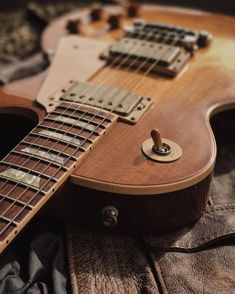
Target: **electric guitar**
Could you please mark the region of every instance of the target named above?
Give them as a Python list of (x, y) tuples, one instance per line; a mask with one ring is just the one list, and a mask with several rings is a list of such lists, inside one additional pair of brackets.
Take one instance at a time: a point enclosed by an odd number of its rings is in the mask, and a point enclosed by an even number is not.
[(216, 158), (216, 144), (209, 120), (214, 114), (235, 107), (235, 18), (198, 11), (168, 7), (132, 5), (128, 7), (98, 7), (68, 14), (51, 23), (42, 36), (42, 49), (52, 56), (52, 63), (47, 73), (4, 86), (0, 93), (0, 105), (2, 113), (14, 112), (37, 120), (38, 124), (0, 161), (0, 252), (6, 247), (45, 204), (51, 202), (53, 214), (65, 209), (71, 221), (113, 232), (158, 234), (178, 229), (196, 221), (203, 213), (207, 204), (211, 178)]

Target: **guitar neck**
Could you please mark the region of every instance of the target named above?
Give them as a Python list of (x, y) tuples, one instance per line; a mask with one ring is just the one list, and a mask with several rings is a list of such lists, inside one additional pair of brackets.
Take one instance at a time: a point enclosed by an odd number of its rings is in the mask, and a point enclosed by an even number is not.
[(7, 246), (39, 210), (61, 186), (73, 171), (94, 146), (114, 125), (117, 119), (116, 115), (109, 112), (84, 105), (67, 102), (63, 102), (29, 133), (0, 163), (0, 209), (1, 213), (0, 220), (0, 253)]

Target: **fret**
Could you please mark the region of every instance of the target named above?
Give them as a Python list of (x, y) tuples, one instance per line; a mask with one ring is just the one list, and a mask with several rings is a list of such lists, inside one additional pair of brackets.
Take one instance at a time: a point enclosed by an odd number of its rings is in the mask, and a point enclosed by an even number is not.
[(15, 225), (10, 223), (5, 220), (5, 221), (0, 218), (0, 242), (3, 242), (4, 239), (8, 237), (8, 235), (14, 231), (15, 231), (16, 227)]
[[(20, 150), (21, 151), (15, 149), (11, 151), (11, 155), (12, 154), (18, 155), (18, 158), (23, 156), (27, 156), (28, 159), (29, 157), (38, 160), (40, 160), (41, 163), (49, 164), (53, 166), (58, 169), (60, 169), (64, 172), (65, 172), (69, 169), (66, 166), (56, 163), (56, 158), (51, 157), (46, 158), (44, 154), (43, 155), (42, 157), (38, 156), (41, 154), (40, 151), (35, 148), (25, 147), (24, 148)], [(63, 165), (64, 160), (61, 158), (63, 161), (61, 162)], [(19, 146), (21, 146), (20, 144)], [(51, 158), (51, 160), (49, 159)]]
[(28, 207), (29, 209), (33, 209), (34, 207), (34, 206), (22, 201), (15, 198), (11, 197), (8, 195), (6, 195), (0, 194), (0, 199), (1, 197), (0, 201), (2, 201), (2, 199), (5, 199), (9, 201), (10, 202), (15, 203), (22, 206)]
[(51, 176), (52, 172), (57, 174), (53, 177), (58, 180), (64, 173), (67, 169), (68, 168), (64, 169), (63, 167), (56, 165), (55, 166), (53, 162), (45, 162), (39, 158), (30, 158), (30, 154), (20, 153), (20, 157), (14, 152), (12, 152), (6, 156), (4, 160), (8, 162), (28, 169), (29, 170), (34, 170), (34, 171), (39, 173), (44, 172), (42, 173), (46, 176)]
[[(17, 170), (12, 169), (8, 169), (10, 170), (0, 173), (0, 178), (6, 179), (7, 180), (20, 186), (22, 186), (26, 188), (30, 188), (36, 192), (42, 191), (45, 195), (46, 193), (46, 191), (40, 189), (39, 185), (40, 179), (35, 176), (34, 177), (30, 175), (25, 175), (25, 173), (21, 172), (21, 175), (18, 170), (19, 178), (21, 179), (17, 179)], [(25, 176), (26, 176), (25, 181), (22, 180), (24, 175)], [(33, 185), (29, 183), (33, 181)]]
[(49, 138), (50, 139), (56, 139), (57, 142), (58, 140), (61, 142), (66, 143), (66, 145), (71, 145), (77, 148), (79, 147), (85, 150), (86, 149), (90, 147), (90, 143), (91, 143), (89, 139), (80, 138), (80, 137), (73, 133), (67, 132), (66, 132), (63, 130), (57, 128), (46, 127), (42, 125), (41, 125), (35, 129), (34, 130), (31, 134), (37, 135)]
[(76, 134), (81, 138), (86, 138), (84, 139), (94, 141), (99, 135), (99, 133), (95, 132), (91, 132), (87, 130), (79, 128), (79, 127), (63, 124), (60, 123), (53, 120), (44, 120), (40, 125), (39, 127), (47, 128), (51, 128), (62, 131)]
[(45, 118), (47, 119), (45, 120), (55, 121), (53, 122), (58, 122), (70, 125), (70, 126), (77, 127), (80, 129), (84, 129), (90, 132), (94, 132), (94, 133), (98, 134), (104, 129), (100, 127), (95, 127), (97, 126), (93, 123), (89, 123), (88, 121), (82, 120), (81, 119), (79, 120), (75, 117), (76, 118), (72, 118), (64, 116), (53, 116), (53, 114), (51, 114)]
[(15, 163), (6, 161), (7, 160), (1, 160), (0, 165), (1, 167), (1, 164), (6, 165), (8, 167), (13, 167), (14, 169), (21, 170), (26, 173), (30, 173), (34, 174), (39, 177), (44, 177), (46, 179), (51, 180), (56, 183), (57, 181), (57, 179), (48, 175), (44, 173), (42, 173), (38, 171), (27, 168), (25, 166), (19, 165)]
[(72, 135), (67, 135), (57, 131), (57, 132), (49, 130), (43, 130), (38, 132), (40, 133), (38, 134), (46, 135), (46, 136), (55, 138), (67, 143), (74, 145), (76, 147), (80, 146), (81, 145), (81, 141), (75, 137), (71, 136)]
[(79, 134), (69, 131), (67, 131), (68, 127), (66, 130), (62, 129), (51, 126), (44, 125), (42, 122), (40, 125), (40, 128), (42, 128), (54, 131), (58, 131), (58, 130), (64, 134), (68, 134), (74, 137), (77, 137), (81, 142), (81, 144), (84, 144), (84, 141), (88, 143), (86, 144), (90, 144), (93, 143), (93, 140), (87, 137), (82, 136)]
[(67, 157), (67, 159), (72, 159), (70, 160), (76, 161), (78, 157), (72, 156), (68, 153), (64, 152), (65, 151), (61, 152), (62, 151), (58, 150), (51, 148), (50, 147), (51, 142), (47, 142), (47, 145), (43, 144), (38, 144), (34, 142), (32, 142), (32, 139), (31, 141), (29, 136), (27, 137), (23, 140), (21, 142), (25, 144), (29, 144), (27, 145), (32, 146), (39, 148), (43, 148), (48, 150), (49, 153), (50, 149), (52, 151), (59, 154), (59, 153), (65, 157)]
[(51, 177), (40, 172), (35, 172), (34, 170), (30, 170), (18, 165), (12, 164), (14, 163), (1, 162), (0, 165), (0, 177), (3, 177), (12, 181), (14, 181), (20, 184), (24, 184), (38, 189), (39, 191), (42, 187), (45, 192), (51, 189), (54, 184), (57, 183), (57, 180)]
[(41, 178), (31, 173), (27, 173), (18, 169), (12, 168), (7, 168), (1, 165), (0, 166), (0, 177), (6, 178), (12, 181), (24, 184), (25, 185), (34, 187), (34, 188), (38, 189), (40, 188), (40, 184)]
[(55, 113), (55, 112), (60, 115), (64, 113), (69, 114), (69, 115), (73, 113), (79, 118), (81, 116), (87, 118), (89, 121), (94, 119), (97, 123), (108, 122), (106, 123), (111, 123), (112, 121), (108, 114), (102, 113), (101, 113), (99, 109), (98, 112), (96, 108), (91, 109), (91, 111), (82, 110), (80, 106), (79, 106), (78, 110), (75, 106), (75, 105), (69, 108), (69, 109), (62, 105), (60, 105), (51, 113)]
[(69, 176), (77, 165), (77, 162), (90, 150), (93, 143), (101, 137), (100, 134), (104, 133), (118, 117), (112, 115), (112, 121), (107, 121), (101, 126), (98, 125), (104, 120), (100, 116), (93, 119), (86, 113), (84, 118), (77, 117), (79, 113), (73, 110), (68, 110), (65, 115), (61, 115), (62, 107), (54, 113), (50, 114), (31, 132), (0, 162), (0, 232), (0, 250), (1, 252), (14, 237), (46, 202), (65, 181)]
[(97, 125), (103, 125), (104, 127), (108, 125), (110, 122), (110, 120), (107, 120), (100, 116), (93, 114), (94, 115), (84, 112), (80, 112), (72, 109), (64, 110), (66, 108), (58, 107), (50, 114), (57, 115), (62, 115), (72, 117), (76, 117), (78, 120), (83, 119), (87, 121), (91, 121), (95, 123)]
[[(39, 133), (41, 132), (33, 131), (35, 132), (31, 132), (30, 135), (35, 136), (40, 140), (41, 139), (45, 140), (44, 143), (48, 144), (48, 142), (51, 146), (51, 144), (60, 145), (62, 144), (63, 148), (62, 149), (61, 152), (64, 154), (69, 154), (74, 152), (78, 149), (84, 152), (87, 150), (82, 146), (79, 146), (75, 144), (71, 143), (61, 139), (57, 138), (45, 134)], [(65, 149), (69, 149), (70, 147), (70, 151), (67, 151), (66, 153), (63, 151), (62, 150)]]
[(77, 112), (84, 113), (88, 114), (93, 117), (94, 116), (98, 117), (103, 120), (104, 119), (110, 123), (113, 121), (113, 117), (112, 113), (108, 112), (103, 109), (99, 109), (82, 104), (72, 103), (73, 104), (64, 101), (57, 107), (56, 111), (58, 109), (64, 109), (62, 110), (69, 109), (76, 110)]
[(1, 200), (0, 213), (0, 217), (3, 221), (3, 219), (8, 223), (12, 221), (12, 220), (16, 222), (13, 224), (17, 225), (19, 221), (16, 218), (17, 214), (22, 211), (20, 210), (26, 209), (28, 212), (29, 210), (23, 206), (23, 207), (15, 202), (15, 203), (10, 202), (4, 198), (4, 199)]
[(27, 215), (28, 213), (32, 211), (32, 210), (25, 206), (19, 205), (15, 202), (16, 203), (12, 203), (4, 199), (5, 200), (1, 201), (0, 216), (1, 219), (5, 219), (8, 223), (13, 223), (17, 226), (22, 219), (23, 215)]
[(41, 162), (45, 161), (46, 162), (52, 162), (55, 166), (59, 166), (62, 167), (62, 163), (64, 168), (67, 168), (67, 162), (74, 161), (69, 159), (70, 155), (68, 154), (60, 153), (60, 150), (54, 150), (53, 148), (32, 142), (32, 141), (29, 136), (22, 140), (20, 144), (20, 145), (15, 148), (16, 151), (20, 152), (24, 152), (25, 155), (30, 154), (34, 156), (35, 158), (37, 157), (42, 160), (41, 161)]
[(54, 112), (50, 114), (50, 116), (53, 116), (57, 118), (57, 120), (61, 121), (63, 124), (63, 122), (67, 122), (73, 124), (78, 124), (83, 123), (83, 127), (87, 128), (87, 127), (92, 131), (94, 131), (99, 128), (103, 129), (106, 127), (101, 124), (94, 122), (96, 121), (92, 119), (92, 120), (84, 118), (85, 117), (78, 117), (74, 114), (66, 115), (67, 114), (62, 114), (59, 112), (58, 114), (54, 115), (55, 110)]
[(11, 223), (15, 225), (15, 226), (19, 225), (19, 223), (15, 221), (13, 221), (10, 219), (2, 215), (1, 214), (0, 219), (2, 219), (4, 221), (8, 222), (6, 223)]
[(74, 119), (62, 116), (58, 116), (51, 114), (45, 118), (48, 120), (52, 121), (66, 124), (83, 129), (84, 129), (91, 132), (95, 131), (95, 127), (92, 125), (90, 125), (81, 121), (79, 121), (76, 119)]
[(28, 203), (33, 206), (35, 206), (41, 199), (45, 197), (45, 193), (36, 191), (30, 187), (26, 189), (25, 190), (25, 186), (15, 185), (15, 183), (14, 182), (10, 182), (8, 179), (0, 178), (0, 194), (3, 195), (8, 195), (12, 198)]
[[(81, 142), (81, 141), (70, 136), (66, 135), (63, 134), (57, 131), (56, 132), (48, 130), (45, 129), (40, 131), (37, 128), (35, 131), (31, 132), (31, 134), (46, 138), (52, 139), (58, 141), (59, 139), (59, 141), (64, 143), (76, 147), (74, 148), (78, 148), (79, 147), (85, 151), (85, 147), (84, 149), (81, 145), (80, 147)], [(77, 142), (75, 141), (76, 139), (77, 141)]]

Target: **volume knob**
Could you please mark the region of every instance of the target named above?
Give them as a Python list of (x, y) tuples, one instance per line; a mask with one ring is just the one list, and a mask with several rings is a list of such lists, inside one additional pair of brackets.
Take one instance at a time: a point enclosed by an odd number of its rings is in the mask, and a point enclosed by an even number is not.
[(82, 20), (78, 19), (71, 20), (73, 19), (69, 20), (68, 19), (66, 26), (66, 30), (71, 34), (80, 34), (81, 32), (81, 21)]
[(128, 17), (132, 18), (140, 16), (139, 15), (140, 5), (141, 4), (137, 3), (133, 2), (135, 3), (130, 3), (127, 7), (127, 9), (126, 7)]
[(97, 5), (93, 6), (90, 12), (90, 18), (91, 22), (94, 22), (100, 20), (102, 18), (103, 10), (100, 5)]
[(198, 39), (198, 41), (197, 42), (199, 47), (205, 47), (210, 43), (212, 39), (212, 35), (209, 32), (203, 31), (201, 32), (200, 33)]
[(107, 22), (109, 25), (109, 29), (111, 30), (115, 30), (120, 28), (120, 21), (121, 15), (117, 14), (114, 14), (110, 15), (107, 21)]

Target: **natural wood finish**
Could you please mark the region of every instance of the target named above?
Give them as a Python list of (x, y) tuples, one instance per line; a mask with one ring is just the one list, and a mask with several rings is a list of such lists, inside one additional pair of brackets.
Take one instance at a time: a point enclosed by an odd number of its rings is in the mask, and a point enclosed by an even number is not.
[[(129, 126), (120, 122), (110, 135), (102, 142), (81, 167), (71, 177), (72, 182), (84, 186), (106, 191), (113, 191), (126, 194), (149, 194), (164, 193), (185, 188), (197, 183), (210, 174), (214, 166), (216, 155), (216, 144), (209, 123), (210, 117), (218, 111), (235, 106), (235, 60), (234, 55), (235, 33), (233, 29), (235, 22), (234, 18), (217, 14), (212, 14), (194, 10), (166, 8), (154, 6), (144, 6), (141, 16), (149, 21), (180, 25), (200, 30), (207, 30), (213, 34), (214, 38), (210, 47), (197, 52), (195, 56), (189, 63), (188, 69), (174, 79), (166, 78), (158, 75), (145, 78), (144, 82), (138, 84), (142, 74), (136, 74), (113, 68), (106, 68), (95, 76), (91, 81), (100, 82), (105, 79), (105, 83), (116, 87), (120, 86), (129, 89), (136, 85), (134, 92), (153, 97), (154, 105), (135, 126)], [(147, 160), (141, 151), (141, 145), (149, 136), (150, 130), (158, 127), (163, 136), (180, 145), (183, 151), (183, 156), (178, 160), (169, 164), (158, 163)], [(53, 50), (58, 42), (60, 35), (64, 35), (64, 23), (72, 16), (85, 15), (85, 10), (80, 13), (74, 13), (61, 18), (52, 23), (50, 27), (45, 31), (43, 38), (43, 46), (45, 50)], [(101, 39), (110, 40), (121, 36), (123, 31), (117, 30), (100, 37)], [(131, 76), (132, 82), (122, 82)], [(100, 27), (100, 23), (92, 26)]]
[[(103, 206), (114, 203), (122, 213), (119, 214), (121, 221), (118, 231), (132, 231), (138, 226), (142, 227), (143, 231), (160, 232), (179, 228), (186, 224), (196, 220), (204, 211), (208, 195), (210, 177), (215, 163), (216, 153), (216, 145), (209, 121), (211, 116), (220, 111), (227, 109), (235, 108), (235, 59), (234, 55), (235, 41), (235, 19), (226, 16), (206, 13), (191, 10), (144, 6), (142, 13), (142, 17), (154, 22), (161, 22), (191, 27), (197, 29), (210, 31), (214, 36), (211, 46), (200, 51), (192, 58), (187, 69), (174, 79), (158, 76), (150, 76), (145, 78), (143, 82), (139, 82), (143, 75), (107, 67), (98, 72), (90, 81), (100, 83), (105, 79), (105, 84), (115, 87), (122, 87), (145, 96), (151, 96), (154, 101), (153, 107), (147, 111), (142, 119), (135, 126), (119, 123), (103, 140), (77, 170), (72, 172), (71, 182), (76, 184), (75, 189), (78, 193), (74, 215), (80, 213), (80, 219), (86, 223), (98, 221), (100, 210)], [(43, 78), (42, 74), (31, 79), (14, 83), (1, 89), (0, 96), (1, 113), (11, 111), (27, 115), (37, 120), (41, 120), (46, 113), (36, 105), (34, 98)], [(149, 137), (150, 131), (155, 128), (159, 128), (163, 137), (171, 140), (182, 146), (183, 154), (179, 160), (169, 163), (154, 162), (146, 158), (141, 151), (141, 145)], [(88, 16), (88, 10), (77, 13), (73, 13), (57, 20), (45, 31), (42, 45), (46, 52), (53, 51), (58, 43), (59, 37), (65, 34), (65, 25), (67, 20), (72, 17), (84, 17)], [(122, 35), (121, 29), (96, 37), (101, 39), (111, 41)], [(79, 185), (95, 189), (89, 194), (80, 195)], [(94, 32), (96, 28), (104, 26), (102, 22), (98, 22), (90, 27), (88, 31)], [(44, 199), (31, 214), (30, 218), (44, 205), (48, 199)], [(30, 219), (26, 218), (20, 223), (19, 230), (23, 228)], [(12, 231), (9, 235), (8, 241), (14, 239), (16, 233)], [(32, 139), (29, 135), (24, 144), (32, 143)], [(40, 145), (43, 141), (37, 140), (35, 146)], [(131, 214), (132, 220), (129, 226), (127, 225)], [(116, 13), (118, 8), (109, 8)], [(105, 191), (113, 193), (97, 192), (97, 190)], [(50, 197), (55, 193), (50, 190)], [(96, 217), (92, 219), (93, 211)], [(16, 94), (25, 97), (20, 98)], [(182, 217), (185, 211), (186, 217)], [(23, 111), (28, 108), (28, 112)]]

